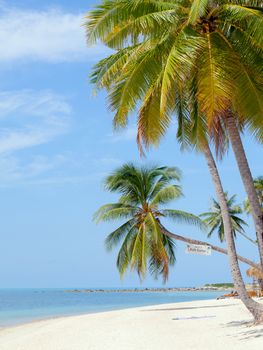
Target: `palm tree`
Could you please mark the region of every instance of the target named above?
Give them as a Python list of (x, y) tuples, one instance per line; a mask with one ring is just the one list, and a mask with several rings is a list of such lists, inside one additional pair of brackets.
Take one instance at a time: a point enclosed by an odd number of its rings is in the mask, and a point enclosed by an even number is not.
[(126, 164), (119, 168), (111, 175), (106, 178), (105, 183), (105, 187), (108, 191), (120, 194), (118, 202), (104, 205), (96, 212), (94, 217), (98, 222), (112, 220), (125, 219), (124, 223), (107, 236), (106, 245), (110, 251), (114, 246), (121, 244), (117, 260), (117, 267), (122, 276), (128, 267), (135, 269), (142, 279), (145, 275), (148, 266), (150, 272), (156, 276), (160, 273), (163, 277), (164, 281), (168, 278), (169, 266), (174, 265), (175, 261), (174, 246), (173, 240), (169, 236), (162, 234), (161, 219), (165, 218), (169, 218), (179, 223), (184, 223), (196, 225), (200, 228), (205, 228), (199, 217), (184, 211), (172, 209), (164, 209), (163, 207), (172, 201), (181, 197), (182, 195), (181, 187), (177, 184), (180, 178), (180, 173), (178, 169), (169, 167), (145, 167), (139, 168), (132, 164)]
[[(210, 211), (201, 214), (200, 217), (203, 218), (204, 222), (210, 229), (207, 236), (209, 239), (216, 231), (221, 244), (225, 239), (224, 226), (219, 203), (212, 197)], [(254, 244), (258, 243), (245, 234), (244, 226), (248, 226), (246, 222), (238, 216), (243, 213), (241, 206), (235, 204), (236, 199), (236, 195), (234, 195), (229, 198), (226, 192), (225, 195), (227, 202), (229, 214), (231, 219), (233, 236), (236, 238), (237, 233), (238, 233)]]
[[(254, 179), (254, 185), (257, 193), (257, 197), (258, 197), (261, 208), (262, 213), (263, 211), (263, 176), (260, 176)], [(251, 214), (251, 210), (250, 203), (247, 198), (244, 202), (244, 210), (249, 214)]]
[(209, 131), (218, 143), (222, 140), (222, 132), (228, 132), (251, 205), (258, 241), (261, 264), (263, 269), (263, 220), (258, 203), (252, 179), (239, 134), (239, 129), (248, 126), (257, 136), (259, 140), (263, 140), (262, 124), (263, 102), (262, 93), (263, 19), (262, 2), (257, 0), (212, 1), (208, 0), (165, 0), (161, 1), (153, 0), (106, 0), (89, 14), (87, 24), (89, 42), (101, 41), (117, 52), (97, 64), (91, 80), (99, 87), (109, 89), (109, 107), (116, 112), (114, 119), (115, 126), (124, 127), (127, 123), (128, 114), (136, 110), (139, 101), (141, 105), (138, 121), (138, 142), (146, 145), (157, 144), (169, 125), (171, 117), (176, 108), (178, 113), (179, 125), (183, 104), (189, 100), (185, 90), (190, 90), (197, 99), (196, 109), (204, 115), (207, 120)]
[[(126, 221), (106, 237), (106, 247), (111, 251), (113, 247), (121, 245), (117, 259), (117, 267), (122, 277), (129, 266), (137, 271), (140, 277), (143, 278), (147, 269), (147, 262), (150, 272), (156, 276), (161, 273), (165, 281), (168, 277), (169, 267), (175, 263), (174, 245), (173, 240), (177, 240), (191, 244), (204, 245), (210, 246), (213, 250), (227, 255), (227, 250), (208, 243), (172, 233), (162, 225), (161, 219), (169, 218), (181, 224), (181, 222), (195, 225), (202, 229), (207, 228), (197, 216), (180, 210), (168, 209), (162, 208), (168, 203), (181, 197), (182, 193), (181, 188), (177, 183), (180, 179), (180, 172), (177, 168), (163, 167), (157, 167), (139, 168), (131, 164), (126, 164), (119, 168), (111, 175), (106, 178), (105, 183), (105, 189), (111, 192), (120, 194), (119, 202), (104, 205), (94, 214), (94, 218), (97, 222), (113, 220), (113, 221), (124, 220)], [(239, 260), (255, 268), (259, 266), (246, 258), (238, 256)]]
[[(96, 64), (91, 80), (100, 88), (106, 88), (109, 93), (109, 106), (115, 112), (114, 123), (116, 127), (126, 127), (129, 113), (136, 111), (139, 105), (138, 118), (138, 144), (147, 146), (157, 144), (168, 128), (173, 114), (177, 111), (178, 129), (184, 135), (182, 128), (186, 107), (198, 116), (190, 131), (196, 128), (202, 131), (198, 134), (200, 146), (206, 158), (221, 208), (232, 274), (236, 287), (241, 298), (257, 320), (262, 319), (262, 309), (247, 296), (238, 263), (232, 231), (232, 227), (222, 185), (214, 159), (207, 142), (207, 133), (198, 127), (203, 116), (210, 135), (217, 145), (221, 143), (222, 136), (229, 128), (228, 122), (234, 114), (240, 128), (248, 125), (262, 140), (262, 101), (261, 97), (262, 55), (262, 14), (259, 1), (220, 1), (198, 0), (189, 1), (155, 0), (110, 0), (101, 2), (89, 15), (87, 25), (89, 42), (101, 41), (111, 48), (118, 51)], [(263, 267), (263, 237), (257, 229), (261, 261)]]

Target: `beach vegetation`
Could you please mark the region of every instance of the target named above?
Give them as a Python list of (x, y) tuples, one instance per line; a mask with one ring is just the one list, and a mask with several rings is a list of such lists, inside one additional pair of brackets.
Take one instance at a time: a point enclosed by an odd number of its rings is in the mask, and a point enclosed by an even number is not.
[(114, 124), (116, 128), (126, 127), (129, 115), (136, 112), (138, 129), (137, 142), (141, 153), (151, 145), (157, 146), (167, 130), (174, 116), (178, 127), (177, 138), (182, 145), (193, 147), (204, 154), (214, 185), (217, 197), (221, 210), (232, 275), (238, 294), (257, 322), (263, 321), (263, 308), (248, 297), (238, 263), (231, 219), (220, 176), (210, 146), (214, 144), (217, 156), (222, 156), (227, 148), (230, 140), (248, 197), (256, 230), (261, 267), (263, 267), (263, 216), (240, 135), (246, 128), (262, 143), (263, 137), (262, 113), (263, 109), (262, 65), (263, 51), (263, 14), (261, 1), (236, 1), (180, 0), (176, 1), (138, 0), (104, 0), (90, 13), (86, 24), (89, 43), (101, 41), (113, 50), (112, 54), (95, 65), (92, 75), (92, 81), (98, 89), (105, 88), (108, 92), (108, 105), (114, 113)]
[[(202, 218), (209, 229), (207, 237), (210, 238), (216, 232), (221, 243), (225, 241), (224, 227), (223, 220), (219, 203), (212, 197), (211, 202), (210, 211), (201, 214), (200, 217)], [(229, 197), (227, 192), (225, 194), (226, 198), (228, 207), (229, 214), (231, 219), (233, 236), (236, 238), (237, 237), (237, 233), (241, 235), (252, 243), (257, 245), (257, 242), (255, 241), (245, 233), (245, 229), (248, 225), (240, 216), (243, 212), (241, 205), (236, 204), (236, 195)]]

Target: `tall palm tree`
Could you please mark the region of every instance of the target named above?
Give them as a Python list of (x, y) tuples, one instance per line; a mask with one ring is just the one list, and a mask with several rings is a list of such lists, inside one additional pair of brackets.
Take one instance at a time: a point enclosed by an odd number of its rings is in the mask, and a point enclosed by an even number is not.
[[(260, 176), (254, 179), (254, 185), (257, 193), (257, 197), (258, 197), (261, 208), (262, 213), (263, 211), (263, 176)], [(250, 203), (247, 198), (244, 202), (244, 210), (249, 214), (251, 214), (251, 208)]]
[[(190, 100), (195, 102), (192, 107), (198, 116), (204, 116), (209, 133), (220, 145), (221, 135), (228, 127), (227, 122), (232, 116), (229, 111), (234, 112), (240, 127), (247, 125), (257, 133), (258, 138), (262, 138), (262, 125), (261, 114), (262, 110), (261, 87), (262, 66), (261, 62), (262, 52), (262, 14), (259, 1), (223, 1), (195, 0), (191, 1), (155, 0), (107, 0), (98, 5), (96, 9), (89, 14), (87, 25), (89, 41), (101, 41), (117, 51), (97, 64), (93, 72), (92, 81), (100, 88), (106, 88), (109, 92), (109, 106), (115, 112), (114, 123), (116, 127), (126, 127), (129, 112), (135, 112), (140, 105), (138, 113), (138, 143), (146, 146), (157, 144), (168, 128), (172, 115), (177, 111), (179, 131), (184, 117), (183, 111)], [(220, 178), (211, 152), (206, 140), (206, 131), (198, 135), (202, 140), (202, 150), (206, 158), (220, 204), (223, 218), (232, 274), (237, 289), (243, 301), (258, 321), (262, 318), (262, 309), (248, 298), (237, 261), (237, 256), (233, 239), (231, 222)], [(257, 229), (261, 261), (263, 266), (263, 237)], [(200, 122), (198, 118), (193, 128)]]
[(177, 109), (180, 125), (180, 113), (189, 96), (181, 100), (189, 88), (197, 100), (197, 110), (206, 116), (209, 130), (219, 143), (222, 138), (222, 131), (228, 131), (251, 206), (257, 234), (261, 263), (263, 269), (263, 222), (252, 179), (239, 134), (239, 129), (248, 126), (257, 136), (259, 140), (263, 140), (262, 124), (263, 102), (262, 74), (263, 40), (263, 20), (262, 1), (254, 0), (213, 1), (209, 0), (146, 0), (106, 0), (89, 14), (87, 25), (89, 42), (101, 41), (117, 52), (96, 64), (92, 79), (98, 88), (104, 87), (109, 90), (109, 104), (111, 109), (116, 112), (114, 119), (115, 126), (124, 127), (127, 123), (128, 114), (141, 105), (138, 122), (138, 143), (144, 142), (146, 146), (157, 143), (169, 125), (172, 113)]
[[(210, 211), (201, 214), (200, 216), (204, 221), (209, 228), (210, 229), (207, 236), (210, 238), (216, 231), (220, 242), (226, 241), (225, 240), (224, 226), (221, 213), (221, 209), (219, 203), (212, 197)], [(238, 233), (254, 244), (258, 243), (245, 234), (244, 226), (248, 226), (247, 224), (239, 215), (243, 213), (241, 206), (235, 204), (236, 199), (236, 195), (234, 195), (229, 198), (227, 193), (225, 193), (226, 198), (228, 207), (229, 214), (231, 219), (233, 236), (236, 238), (237, 234)]]
[(164, 282), (168, 277), (169, 267), (175, 263), (174, 244), (172, 239), (168, 236), (163, 234), (161, 223), (162, 218), (169, 218), (179, 223), (184, 223), (196, 225), (200, 228), (205, 228), (199, 217), (181, 210), (169, 209), (163, 209), (167, 204), (181, 197), (182, 193), (181, 188), (178, 184), (180, 177), (180, 173), (178, 169), (169, 167), (145, 167), (139, 168), (132, 164), (126, 164), (119, 168), (111, 175), (106, 178), (105, 183), (105, 187), (108, 191), (120, 194), (118, 202), (104, 205), (95, 213), (94, 217), (98, 222), (103, 221), (125, 219), (125, 222), (107, 236), (106, 245), (110, 251), (116, 245), (121, 245), (117, 259), (117, 267), (122, 276), (128, 267), (135, 269), (141, 278), (144, 277), (147, 269), (157, 277), (159, 273), (163, 276)]

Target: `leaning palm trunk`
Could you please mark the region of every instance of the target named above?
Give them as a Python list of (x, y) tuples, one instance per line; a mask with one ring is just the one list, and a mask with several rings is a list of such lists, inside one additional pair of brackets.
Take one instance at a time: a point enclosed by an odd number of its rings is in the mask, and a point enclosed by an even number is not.
[[(228, 255), (228, 253), (226, 249), (210, 244), (210, 243), (194, 239), (184, 236), (179, 235), (171, 232), (164, 227), (159, 220), (159, 224), (161, 228), (161, 230), (164, 235), (176, 240), (187, 243), (191, 244), (200, 245), (205, 245), (211, 247), (211, 249), (219, 253), (223, 254)], [(248, 265), (257, 269), (259, 269), (259, 265), (252, 261), (251, 260), (239, 255), (237, 255), (238, 260)]]
[(258, 244), (259, 253), (260, 257), (261, 269), (263, 269), (263, 215), (257, 194), (254, 184), (253, 179), (248, 163), (243, 146), (237, 126), (236, 121), (233, 115), (229, 115), (226, 119), (226, 123), (231, 143), (236, 159), (239, 169), (242, 180), (247, 194), (251, 209), (253, 220), (255, 225)]
[(263, 306), (253, 300), (248, 296), (238, 263), (238, 259), (233, 235), (232, 232), (232, 226), (228, 210), (228, 208), (225, 196), (216, 164), (208, 144), (204, 144), (202, 150), (205, 156), (207, 163), (214, 185), (216, 193), (220, 206), (222, 214), (223, 222), (228, 254), (232, 277), (234, 282), (235, 287), (239, 296), (243, 303), (253, 316), (256, 323), (260, 323), (263, 322)]

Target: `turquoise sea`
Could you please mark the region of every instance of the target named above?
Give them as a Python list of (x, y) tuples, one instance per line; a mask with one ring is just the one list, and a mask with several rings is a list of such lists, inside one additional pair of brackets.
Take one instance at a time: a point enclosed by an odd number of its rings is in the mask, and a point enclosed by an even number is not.
[(110, 292), (104, 293), (100, 292), (84, 293), (71, 293), (64, 289), (0, 289), (0, 327), (7, 327), (42, 319), (64, 316), (98, 312), (158, 304), (198, 300), (213, 299), (222, 294), (222, 292), (120, 292)]

